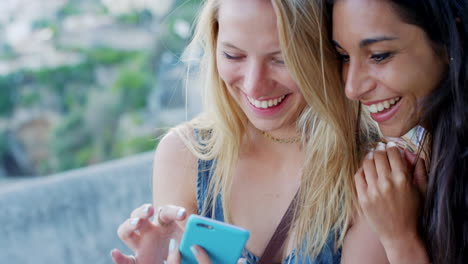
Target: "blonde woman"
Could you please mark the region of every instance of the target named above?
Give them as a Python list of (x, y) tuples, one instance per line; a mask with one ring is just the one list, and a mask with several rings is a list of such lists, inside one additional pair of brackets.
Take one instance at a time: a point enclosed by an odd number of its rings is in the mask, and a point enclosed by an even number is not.
[[(118, 232), (121, 239), (135, 252), (135, 256), (125, 256), (116, 249), (112, 253), (115, 263), (161, 263), (166, 259), (171, 263), (178, 263), (178, 242), (184, 231), (184, 221), (189, 214), (200, 214), (231, 223), (250, 230), (251, 235), (243, 255), (249, 263), (256, 263), (264, 251), (286, 210), (297, 193), (297, 204), (290, 231), (282, 249), (275, 255), (274, 262), (293, 263), (339, 263), (341, 245), (355, 206), (352, 176), (357, 169), (360, 156), (357, 146), (357, 109), (354, 103), (347, 100), (341, 90), (340, 79), (333, 50), (329, 48), (322, 11), (322, 1), (296, 0), (206, 0), (200, 15), (193, 44), (202, 46), (204, 51), (200, 66), (205, 88), (205, 111), (201, 116), (170, 131), (160, 143), (155, 155), (153, 181), (155, 211), (151, 205), (145, 205), (135, 210), (129, 219), (120, 226)], [(194, 247), (193, 251), (202, 263), (207, 263), (202, 248)], [(156, 214), (154, 223), (148, 219)]]

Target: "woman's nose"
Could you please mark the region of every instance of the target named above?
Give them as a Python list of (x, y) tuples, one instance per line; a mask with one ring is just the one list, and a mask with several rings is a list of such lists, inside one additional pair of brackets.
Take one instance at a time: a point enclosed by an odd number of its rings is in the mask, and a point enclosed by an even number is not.
[(265, 87), (265, 83), (267, 79), (267, 70), (263, 63), (259, 61), (254, 60), (249, 62), (245, 70), (244, 75), (244, 87), (245, 91), (252, 95), (257, 95), (262, 96), (262, 91)]
[(364, 95), (370, 91), (375, 87), (375, 83), (370, 77), (365, 68), (360, 65), (356, 63), (351, 63), (348, 65), (343, 65), (343, 76), (345, 83), (345, 93), (348, 98), (352, 100), (358, 100), (362, 99), (363, 95)]

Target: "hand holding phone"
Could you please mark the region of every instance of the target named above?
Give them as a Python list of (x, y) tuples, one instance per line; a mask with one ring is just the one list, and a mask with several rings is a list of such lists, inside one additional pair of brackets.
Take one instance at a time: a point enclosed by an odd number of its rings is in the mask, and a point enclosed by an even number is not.
[(212, 264), (236, 264), (241, 255), (243, 249), (250, 235), (248, 230), (232, 225), (208, 218), (196, 215), (191, 215), (188, 220), (185, 231), (183, 235), (179, 250), (181, 254), (182, 264), (198, 264), (190, 249), (194, 245), (201, 246), (208, 254), (211, 260)]

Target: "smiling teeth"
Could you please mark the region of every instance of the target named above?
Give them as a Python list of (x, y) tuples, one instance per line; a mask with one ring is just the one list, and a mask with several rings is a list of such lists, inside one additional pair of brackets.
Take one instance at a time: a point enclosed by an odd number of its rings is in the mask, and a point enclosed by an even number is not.
[(401, 98), (402, 97), (398, 97), (394, 98), (380, 102), (376, 104), (374, 104), (367, 106), (368, 110), (372, 113), (377, 113), (389, 108), (393, 105), (397, 103)]
[(248, 99), (251, 104), (258, 108), (266, 109), (277, 105), (283, 101), (286, 96), (285, 94), (284, 96), (283, 96), (273, 99), (263, 101), (259, 101), (247, 96)]

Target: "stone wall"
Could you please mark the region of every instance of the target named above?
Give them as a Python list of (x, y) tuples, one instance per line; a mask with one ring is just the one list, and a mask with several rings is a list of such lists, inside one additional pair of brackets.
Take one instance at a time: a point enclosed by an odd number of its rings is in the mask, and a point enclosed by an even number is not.
[(132, 210), (141, 204), (151, 201), (151, 173), (153, 153), (145, 153), (128, 158), (81, 169), (6, 186), (0, 189), (0, 263), (19, 264), (53, 263), (82, 264), (89, 264), (112, 263), (109, 253), (111, 249), (118, 248), (129, 254), (128, 248), (119, 239), (116, 233), (118, 225), (127, 218)]

